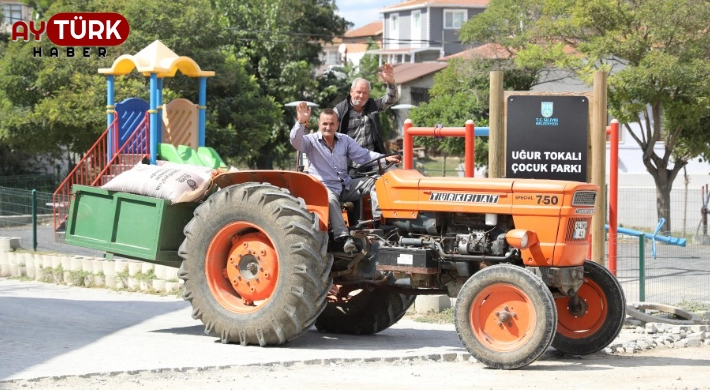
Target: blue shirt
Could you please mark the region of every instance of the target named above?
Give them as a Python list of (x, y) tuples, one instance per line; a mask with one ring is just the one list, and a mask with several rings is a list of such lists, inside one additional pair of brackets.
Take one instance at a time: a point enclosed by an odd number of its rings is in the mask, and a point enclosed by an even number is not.
[(300, 152), (305, 153), (309, 161), (308, 173), (318, 179), (336, 195), (340, 195), (343, 189), (349, 189), (349, 185), (352, 179), (348, 174), (348, 159), (360, 164), (376, 159), (385, 155), (363, 148), (348, 135), (335, 132), (334, 147), (332, 151), (326, 144), (320, 131), (310, 134), (304, 135), (304, 125), (296, 123), (290, 133), (290, 143)]

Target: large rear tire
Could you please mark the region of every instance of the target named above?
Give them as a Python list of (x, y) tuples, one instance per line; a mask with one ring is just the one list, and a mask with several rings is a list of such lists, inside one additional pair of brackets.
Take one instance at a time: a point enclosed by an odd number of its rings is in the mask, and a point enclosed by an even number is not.
[(549, 289), (540, 278), (523, 268), (507, 264), (501, 264), (485, 268), (472, 276), (463, 286), (457, 298), (455, 309), (455, 322), (456, 330), (464, 346), (475, 359), (489, 367), (499, 369), (515, 369), (526, 366), (539, 358), (549, 347), (555, 334), (557, 318), (553, 297)]
[(551, 346), (564, 353), (579, 355), (587, 355), (598, 351), (609, 345), (619, 334), (622, 328), (626, 314), (626, 304), (623, 290), (614, 275), (604, 267), (592, 261), (584, 261), (584, 282), (577, 293), (586, 306), (585, 312), (580, 314), (570, 311), (570, 297), (561, 297), (556, 299), (556, 303), (559, 321), (557, 328), (557, 333)]
[(354, 291), (344, 297), (338, 297), (339, 286), (334, 285), (329, 296), (325, 310), (320, 314), (315, 324), (319, 331), (339, 334), (362, 335), (368, 335), (380, 332), (390, 327), (402, 318), (414, 302), (415, 297), (400, 294), (395, 291), (376, 288), (372, 290), (363, 289)]
[(264, 346), (282, 344), (298, 337), (310, 327), (325, 306), (325, 298), (332, 279), (328, 276), (331, 268), (326, 255), (327, 233), (319, 231), (317, 218), (308, 211), (302, 199), (296, 199), (285, 190), (268, 184), (246, 183), (228, 187), (216, 192), (194, 211), (194, 217), (184, 229), (186, 238), (178, 251), (183, 260), (179, 275), (185, 282), (184, 299), (191, 302), (193, 308), (192, 317), (205, 323), (205, 333), (219, 337), (222, 342)]

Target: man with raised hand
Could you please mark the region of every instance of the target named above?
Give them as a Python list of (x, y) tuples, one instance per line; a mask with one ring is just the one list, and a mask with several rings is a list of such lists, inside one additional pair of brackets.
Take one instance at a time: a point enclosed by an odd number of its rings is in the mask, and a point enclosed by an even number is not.
[(359, 145), (367, 149), (381, 153), (387, 153), (379, 123), (379, 113), (384, 111), (396, 103), (399, 98), (392, 65), (385, 63), (379, 75), (387, 85), (387, 90), (385, 95), (377, 99), (370, 97), (371, 87), (369, 80), (358, 78), (352, 82), (349, 96), (334, 107), (340, 119), (340, 125), (338, 132), (346, 134), (353, 138)]
[(297, 121), (290, 133), (290, 143), (299, 151), (306, 154), (309, 161), (308, 173), (322, 182), (328, 190), (329, 200), (329, 218), (334, 237), (337, 241), (344, 242), (343, 251), (350, 253), (356, 251), (357, 247), (350, 236), (342, 214), (340, 202), (360, 200), (368, 191), (371, 196), (373, 211), (379, 209), (377, 205), (377, 199), (374, 187), (374, 179), (369, 177), (351, 178), (348, 173), (348, 160), (361, 164), (380, 158), (390, 162), (400, 163), (400, 156), (396, 155), (384, 157), (382, 153), (371, 151), (362, 147), (349, 136), (337, 132), (339, 121), (337, 113), (332, 109), (327, 108), (322, 111), (319, 118), (318, 132), (305, 134), (305, 126), (310, 119), (311, 109), (305, 102), (301, 102), (296, 106), (297, 116)]

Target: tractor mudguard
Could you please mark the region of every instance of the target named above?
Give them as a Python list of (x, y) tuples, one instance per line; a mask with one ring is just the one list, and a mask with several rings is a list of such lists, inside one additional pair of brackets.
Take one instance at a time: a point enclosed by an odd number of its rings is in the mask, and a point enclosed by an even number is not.
[(273, 170), (251, 170), (249, 171), (242, 171), (222, 173), (213, 178), (213, 182), (220, 188), (224, 188), (233, 185), (248, 182), (257, 182), (262, 183), (266, 182), (278, 187), (286, 189), (296, 198), (302, 198), (306, 204), (308, 211), (313, 212), (319, 217), (319, 226), (321, 231), (327, 231), (329, 222), (328, 206), (329, 208), (328, 196), (326, 187), (319, 181), (310, 175), (298, 172)]

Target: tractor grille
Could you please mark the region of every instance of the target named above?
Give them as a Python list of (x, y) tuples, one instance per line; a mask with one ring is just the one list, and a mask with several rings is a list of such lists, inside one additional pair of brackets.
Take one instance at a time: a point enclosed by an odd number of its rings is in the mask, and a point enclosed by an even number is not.
[(565, 241), (568, 242), (573, 241), (571, 242), (586, 241), (588, 233), (591, 223), (591, 219), (583, 218), (570, 218), (568, 221), (568, 226), (567, 228)]
[(574, 193), (572, 206), (594, 206), (595, 203), (596, 193), (595, 191), (578, 191)]

